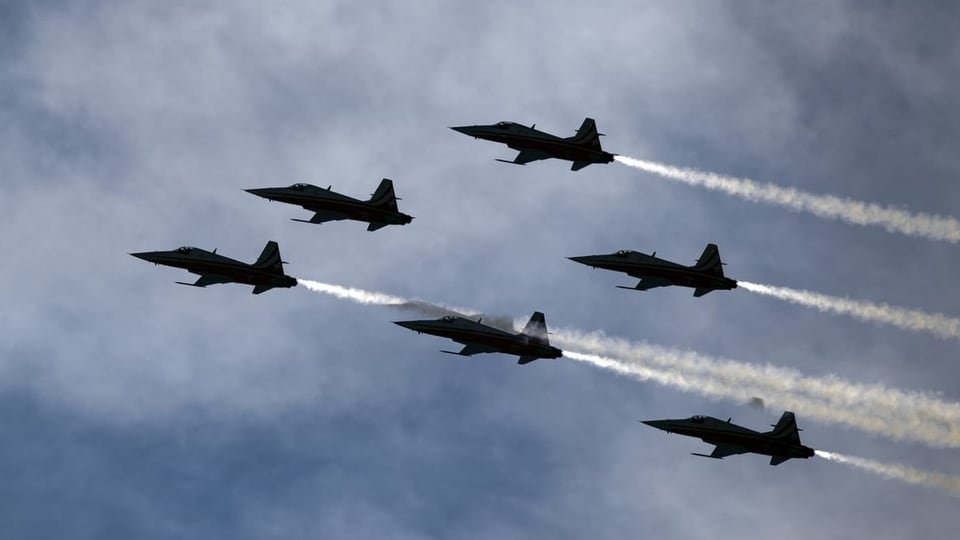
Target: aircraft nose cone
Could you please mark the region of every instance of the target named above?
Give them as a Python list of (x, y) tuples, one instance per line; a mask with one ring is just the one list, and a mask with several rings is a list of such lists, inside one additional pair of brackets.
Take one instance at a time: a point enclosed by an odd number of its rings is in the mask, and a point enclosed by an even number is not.
[(150, 262), (155, 262), (157, 258), (155, 252), (139, 252), (135, 253), (129, 253), (130, 255), (143, 260)]
[(393, 323), (402, 327), (414, 330), (416, 329), (416, 323), (413, 321), (393, 321)]
[(590, 266), (596, 266), (596, 256), (577, 256), (575, 257), (568, 257), (568, 259), (578, 263)]
[(662, 420), (650, 420), (648, 421), (641, 421), (642, 423), (647, 425), (658, 429), (665, 430), (669, 422)]
[(252, 189), (245, 189), (244, 191), (254, 195), (266, 198), (270, 192), (270, 188), (254, 188)]
[(467, 135), (474, 135), (476, 128), (475, 126), (456, 126), (449, 128), (453, 130)]

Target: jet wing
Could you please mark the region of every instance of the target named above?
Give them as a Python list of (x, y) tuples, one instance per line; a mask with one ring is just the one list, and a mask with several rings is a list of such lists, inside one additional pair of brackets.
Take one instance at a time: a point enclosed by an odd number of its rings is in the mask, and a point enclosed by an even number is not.
[(571, 170), (573, 171), (577, 171), (591, 164), (593, 162), (587, 161), (575, 161), (572, 165)]
[(455, 354), (463, 356), (471, 356), (480, 353), (484, 353), (499, 352), (499, 349), (494, 348), (486, 345), (476, 344), (466, 344), (462, 350), (458, 352), (450, 351), (441, 351), (450, 354)]
[(332, 221), (348, 219), (346, 215), (342, 213), (333, 211), (317, 211), (310, 220), (292, 219), (294, 221), (317, 224)]
[(274, 288), (274, 286), (272, 285), (256, 285), (253, 290), (251, 294), (260, 294)]
[(653, 288), (664, 287), (673, 285), (673, 282), (662, 278), (644, 278), (634, 287), (617, 286), (619, 288), (643, 291), (648, 290)]
[(703, 457), (708, 457), (717, 459), (721, 459), (728, 456), (749, 453), (748, 449), (739, 446), (722, 444), (716, 446), (711, 454), (707, 455), (705, 454), (693, 453), (691, 454)]
[(234, 282), (233, 280), (225, 276), (213, 274), (202, 274), (195, 283), (179, 282), (175, 282), (179, 284), (188, 285), (196, 287), (205, 287), (209, 285)]
[(527, 163), (539, 160), (549, 159), (553, 157), (552, 155), (542, 151), (536, 150), (521, 150), (520, 152), (513, 161), (499, 160), (499, 161), (521, 165), (525, 165)]
[(774, 456), (772, 457), (771, 458), (770, 465), (773, 466), (779, 465), (781, 463), (790, 459), (790, 457), (784, 456)]

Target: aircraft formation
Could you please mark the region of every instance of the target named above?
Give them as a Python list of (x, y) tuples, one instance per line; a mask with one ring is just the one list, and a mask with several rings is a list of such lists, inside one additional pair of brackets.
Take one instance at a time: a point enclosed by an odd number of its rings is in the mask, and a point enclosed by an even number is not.
[[(486, 353), (499, 353), (518, 356), (518, 364), (524, 365), (539, 359), (556, 359), (563, 356), (563, 350), (550, 345), (544, 313), (535, 311), (522, 331), (514, 333), (466, 317), (449, 315), (433, 320), (394, 321), (398, 325), (423, 334), (447, 338), (463, 345), (462, 350), (441, 352), (464, 356)], [(707, 416), (696, 416), (686, 419), (649, 420), (642, 423), (670, 432), (699, 438), (716, 446), (711, 454), (693, 454), (718, 459), (735, 454), (756, 453), (771, 456), (771, 466), (793, 458), (809, 458), (815, 450), (801, 444), (794, 413), (786, 410), (772, 431), (763, 433)], [(244, 191), (268, 200), (299, 206), (315, 214), (309, 219), (291, 219), (298, 222), (318, 224), (341, 220), (367, 222), (367, 231), (375, 231), (387, 226), (410, 224), (414, 217), (399, 211), (392, 180), (384, 178), (368, 200), (362, 200), (306, 183), (297, 183), (287, 187), (252, 188)], [(175, 282), (196, 287), (227, 283), (252, 284), (254, 295), (276, 288), (289, 288), (297, 285), (297, 279), (285, 274), (277, 242), (269, 241), (256, 261), (250, 265), (197, 247), (184, 246), (174, 250), (129, 253), (135, 257), (155, 264), (181, 268), (200, 277), (194, 282)], [(634, 286), (620, 288), (642, 291), (660, 287), (677, 286), (693, 288), (695, 298), (716, 290), (732, 290), (738, 281), (725, 277), (717, 245), (708, 244), (694, 266), (687, 266), (636, 251), (620, 250), (611, 254), (569, 257), (573, 261), (593, 267), (624, 273), (641, 280)], [(501, 162), (523, 165), (537, 160), (556, 159), (572, 161), (571, 171), (577, 171), (589, 165), (613, 162), (615, 155), (602, 149), (595, 121), (587, 117), (572, 137), (560, 137), (513, 122), (454, 127), (450, 129), (478, 138), (505, 144), (520, 153), (511, 161), (496, 159)]]

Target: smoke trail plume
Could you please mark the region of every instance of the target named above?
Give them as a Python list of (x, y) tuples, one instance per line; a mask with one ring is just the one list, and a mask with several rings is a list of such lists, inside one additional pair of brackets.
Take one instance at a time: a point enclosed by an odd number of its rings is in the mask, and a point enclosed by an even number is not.
[[(934, 447), (960, 447), (960, 403), (946, 402), (926, 393), (902, 391), (878, 385), (861, 385), (833, 377), (807, 377), (792, 369), (752, 364), (608, 337), (601, 332), (587, 333), (573, 330), (555, 329), (552, 338), (564, 349), (564, 356), (627, 376), (714, 398), (748, 402), (761, 396), (768, 406), (792, 409), (802, 415), (848, 426), (896, 439), (918, 441)], [(403, 309), (432, 310), (457, 314), (468, 310), (450, 308), (390, 295), (305, 280), (300, 280), (309, 289), (361, 303), (385, 305)]]
[(797, 211), (807, 212), (820, 217), (840, 220), (848, 223), (866, 226), (880, 226), (889, 232), (957, 243), (960, 239), (960, 219), (924, 213), (912, 213), (907, 211), (830, 195), (818, 195), (743, 178), (730, 177), (695, 169), (674, 167), (669, 165), (622, 156), (616, 156), (615, 160), (626, 165), (659, 175), (666, 178), (737, 196), (753, 202), (765, 202)]
[(514, 320), (509, 317), (476, 313), (469, 309), (440, 305), (417, 299), (412, 299), (354, 288), (349, 288), (311, 280), (297, 279), (298, 283), (312, 291), (331, 295), (341, 299), (350, 300), (357, 303), (389, 306), (397, 309), (416, 312), (433, 317), (454, 316), (473, 318), (482, 318), (488, 324), (497, 328), (512, 331)]
[(329, 294), (341, 299), (345, 299), (364, 304), (390, 305), (395, 306), (406, 304), (410, 301), (405, 298), (381, 293), (367, 291), (360, 289), (350, 288), (309, 280), (301, 279), (297, 279), (298, 284), (302, 285), (312, 291)]
[(926, 332), (940, 338), (960, 338), (960, 319), (949, 317), (943, 314), (926, 312), (887, 305), (858, 301), (843, 297), (832, 296), (804, 290), (758, 284), (743, 281), (739, 281), (737, 285), (749, 291), (781, 299), (793, 303), (815, 308), (821, 311), (847, 315), (863, 320), (893, 325), (903, 329)]
[(919, 485), (940, 490), (954, 496), (960, 496), (960, 476), (956, 476), (933, 472), (929, 472), (895, 463), (884, 463), (859, 457), (843, 455), (838, 453), (816, 450), (815, 455), (833, 461), (842, 463), (877, 474), (889, 479), (899, 480), (910, 484)]
[[(801, 415), (848, 426), (894, 439), (919, 441), (933, 447), (960, 447), (960, 403), (944, 401), (927, 393), (904, 391), (877, 385), (858, 384), (835, 377), (807, 377), (792, 369), (747, 363), (608, 337), (601, 333), (587, 333), (554, 329), (554, 339), (565, 350), (564, 356), (642, 380), (649, 380), (681, 390), (711, 397), (746, 402), (760, 395), (768, 406), (794, 410)], [(566, 352), (567, 346), (581, 352)]]

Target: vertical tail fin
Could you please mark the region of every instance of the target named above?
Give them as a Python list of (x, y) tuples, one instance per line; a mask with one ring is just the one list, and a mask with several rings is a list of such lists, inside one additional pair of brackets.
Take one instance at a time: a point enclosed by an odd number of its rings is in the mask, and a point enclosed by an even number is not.
[(538, 311), (533, 313), (531, 317), (521, 333), (528, 336), (532, 337), (545, 344), (549, 344), (548, 335), (544, 314)]
[(723, 276), (722, 262), (721, 261), (718, 248), (716, 245), (711, 243), (707, 245), (695, 264), (695, 269), (701, 271), (707, 272), (717, 276)]
[(270, 270), (283, 275), (282, 263), (277, 242), (273, 241), (268, 241), (254, 265), (256, 267)]
[(787, 440), (796, 444), (800, 444), (799, 432), (794, 413), (789, 411), (785, 411), (772, 431), (768, 433), (771, 437)]
[(579, 129), (577, 131), (576, 135), (571, 139), (576, 144), (584, 145), (596, 150), (601, 150), (601, 145), (595, 121), (591, 118), (585, 118)]
[(386, 208), (393, 211), (398, 211), (395, 194), (392, 180), (384, 178), (379, 185), (369, 200), (368, 203), (375, 206)]

